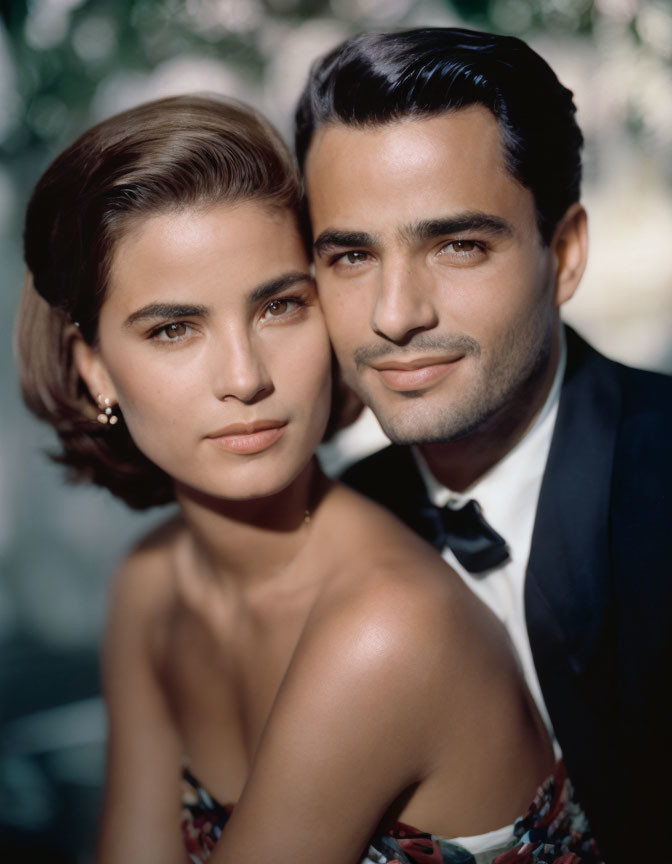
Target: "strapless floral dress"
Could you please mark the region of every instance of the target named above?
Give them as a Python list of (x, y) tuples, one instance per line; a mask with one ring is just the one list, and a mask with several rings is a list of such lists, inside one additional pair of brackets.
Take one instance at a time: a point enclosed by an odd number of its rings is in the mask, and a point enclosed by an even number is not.
[[(401, 822), (394, 822), (373, 837), (362, 859), (362, 864), (603, 864), (584, 812), (575, 799), (573, 787), (566, 773), (563, 763), (559, 761), (553, 774), (539, 789), (527, 812), (511, 826), (480, 836), (450, 839), (427, 833)], [(186, 767), (183, 773), (182, 828), (188, 859), (193, 864), (201, 864), (207, 860), (234, 809), (234, 804), (223, 805), (213, 799)]]

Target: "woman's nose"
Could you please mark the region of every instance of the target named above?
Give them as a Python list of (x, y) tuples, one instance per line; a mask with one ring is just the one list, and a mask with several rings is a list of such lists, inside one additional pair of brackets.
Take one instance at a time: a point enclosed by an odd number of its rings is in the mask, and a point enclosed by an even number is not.
[(244, 403), (252, 403), (272, 392), (273, 388), (272, 380), (263, 358), (260, 348), (248, 335), (230, 339), (224, 350), (215, 351), (213, 358), (213, 369), (214, 391), (217, 398), (221, 400), (232, 398)]

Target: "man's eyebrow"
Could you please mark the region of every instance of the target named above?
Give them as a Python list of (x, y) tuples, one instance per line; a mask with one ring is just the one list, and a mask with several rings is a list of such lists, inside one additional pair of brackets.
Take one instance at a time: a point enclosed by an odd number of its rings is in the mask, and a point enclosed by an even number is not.
[(299, 282), (307, 281), (313, 283), (313, 277), (307, 272), (294, 271), (286, 273), (265, 282), (256, 287), (250, 294), (248, 299), (249, 303), (253, 305), (270, 298), (278, 294), (284, 290)]
[(369, 247), (375, 244), (375, 239), (371, 234), (364, 232), (341, 231), (333, 229), (326, 229), (317, 238), (314, 243), (314, 248), (318, 255), (325, 254), (328, 250), (349, 247)]
[[(486, 232), (491, 235), (512, 236), (514, 232), (512, 226), (505, 220), (497, 216), (480, 212), (466, 212), (449, 217), (423, 220), (403, 227), (400, 232), (404, 238), (415, 240), (430, 240), (442, 236), (476, 230)], [(347, 248), (368, 247), (375, 245), (375, 237), (368, 232), (352, 231), (342, 231), (335, 229), (325, 229), (314, 242), (314, 249), (318, 255), (323, 255), (330, 250)]]
[(506, 220), (494, 215), (478, 212), (466, 212), (449, 217), (424, 220), (403, 227), (401, 233), (406, 239), (429, 240), (443, 236), (471, 231), (482, 231), (491, 235), (506, 236), (512, 236), (514, 232), (512, 226)]
[(205, 317), (209, 315), (209, 308), (200, 305), (170, 304), (154, 303), (143, 307), (137, 310), (127, 317), (124, 323), (124, 327), (129, 327), (138, 321), (150, 319), (173, 319), (177, 318), (198, 316)]

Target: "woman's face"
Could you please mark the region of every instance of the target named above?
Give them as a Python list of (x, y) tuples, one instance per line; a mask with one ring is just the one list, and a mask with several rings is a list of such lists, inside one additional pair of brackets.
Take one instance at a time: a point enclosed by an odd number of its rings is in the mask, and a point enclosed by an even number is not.
[(90, 368), (79, 365), (90, 388), (116, 400), (138, 449), (180, 484), (220, 498), (245, 499), (271, 495), (289, 485), (303, 469), (321, 440), (330, 410), (330, 346), (306, 256), (292, 213), (272, 209), (267, 203), (246, 202), (187, 209), (149, 217), (133, 224), (117, 245), (112, 263), (108, 294), (100, 313), (98, 350), (90, 355)]

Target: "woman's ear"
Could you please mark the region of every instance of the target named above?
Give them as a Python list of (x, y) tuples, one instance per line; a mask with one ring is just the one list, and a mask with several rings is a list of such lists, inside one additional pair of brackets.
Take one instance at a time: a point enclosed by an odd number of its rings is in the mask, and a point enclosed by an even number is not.
[(573, 296), (585, 270), (588, 252), (588, 240), (587, 217), (586, 211), (580, 203), (576, 202), (570, 206), (558, 224), (551, 242), (551, 247), (555, 255), (557, 264), (556, 279), (556, 295), (555, 300), (558, 307), (565, 303)]
[(116, 390), (98, 351), (86, 342), (78, 328), (73, 326), (71, 350), (74, 366), (81, 378), (84, 382), (94, 403), (98, 404), (100, 396), (108, 398), (112, 404), (118, 402)]

